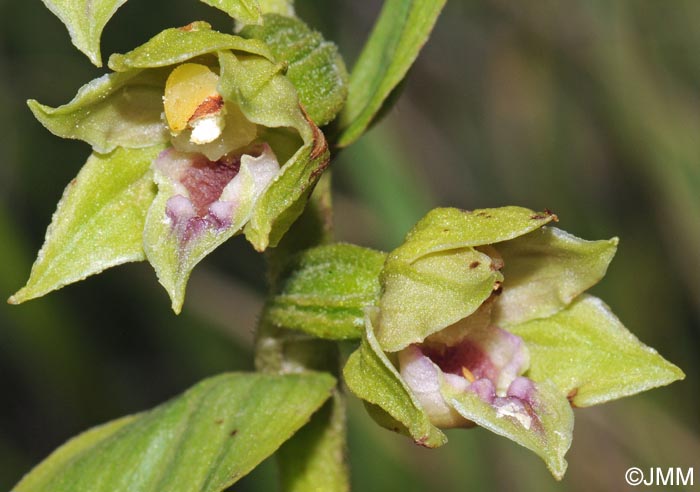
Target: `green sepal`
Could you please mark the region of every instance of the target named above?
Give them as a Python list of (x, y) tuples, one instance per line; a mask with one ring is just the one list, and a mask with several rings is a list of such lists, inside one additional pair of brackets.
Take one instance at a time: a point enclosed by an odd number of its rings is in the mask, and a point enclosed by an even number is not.
[(430, 254), (460, 248), (482, 246), (505, 241), (527, 234), (558, 218), (549, 211), (537, 212), (521, 207), (507, 206), (498, 208), (480, 209), (470, 211), (453, 208), (436, 208), (432, 210), (415, 225), (406, 237), (404, 243), (396, 250), (392, 252), (392, 256), (400, 256), (403, 261), (411, 262)]
[(34, 100), (29, 100), (28, 104), (34, 115), (47, 129), (59, 137), (82, 140), (91, 145), (96, 152), (109, 153), (117, 147), (140, 148), (167, 142), (169, 138), (166, 127), (161, 118), (163, 109), (162, 96), (167, 72), (160, 70), (143, 71), (139, 70), (132, 70), (127, 72), (107, 74), (92, 81), (80, 88), (73, 100), (66, 104), (55, 108), (43, 105)]
[(536, 381), (547, 379), (552, 381), (576, 407), (585, 407), (606, 402), (672, 383), (685, 377), (684, 373), (676, 366), (667, 361), (652, 348), (645, 345), (627, 330), (604, 302), (590, 295), (582, 295), (565, 309), (552, 316), (509, 327), (509, 331), (519, 336), (526, 342), (531, 355), (531, 364), (527, 376)]
[(473, 248), (512, 239), (529, 233), (556, 218), (550, 213), (539, 213), (519, 207), (465, 211), (453, 208), (440, 208), (432, 210), (410, 231), (402, 245), (388, 255), (381, 278), (382, 292), (377, 330), (377, 338), (384, 351), (395, 352), (413, 343), (421, 342), (428, 336), (472, 314), (500, 284), (503, 278), (490, 257)]
[(46, 239), (33, 266), (27, 285), (9, 299), (10, 303), (20, 303), (40, 296), (116, 265), (145, 259), (142, 235), (147, 211), (154, 199), (156, 192), (150, 168), (151, 162), (164, 147), (155, 146), (143, 149), (127, 149), (119, 148), (108, 154), (92, 154), (75, 179), (68, 185), (58, 205), (46, 234)]
[(294, 434), (329, 397), (336, 380), (326, 373), (311, 373), (280, 376), (256, 374), (229, 373), (204, 380), (180, 396), (150, 411), (115, 421), (77, 436), (56, 451), (29, 473), (13, 490), (17, 492), (161, 492), (220, 492), (244, 476)]
[(443, 381), (441, 392), (446, 402), (463, 417), (488, 430), (512, 440), (534, 452), (544, 460), (548, 468), (556, 479), (561, 479), (566, 471), (567, 463), (564, 456), (571, 445), (574, 421), (574, 416), (570, 404), (555, 385), (548, 381), (540, 381), (535, 384), (536, 390), (533, 397), (532, 408), (536, 416), (529, 416), (529, 425), (508, 413), (500, 412), (492, 405), (484, 401), (472, 391), (456, 391)]
[(74, 46), (87, 55), (91, 62), (98, 67), (102, 66), (100, 50), (100, 40), (102, 32), (106, 24), (114, 14), (118, 8), (124, 4), (127, 0), (42, 0), (49, 10), (56, 15), (67, 28)]
[(299, 99), (310, 117), (317, 126), (322, 126), (332, 121), (344, 105), (347, 94), (347, 70), (335, 44), (324, 40), (322, 34), (312, 30), (302, 21), (296, 18), (274, 14), (265, 14), (263, 25), (247, 27), (239, 33), (242, 37), (260, 39), (268, 45), (277, 62), (284, 63), (286, 67), (285, 75), (293, 83), (299, 95)]
[(239, 23), (244, 24), (258, 24), (262, 22), (262, 16), (260, 6), (256, 0), (201, 0), (202, 2), (225, 12)]
[(163, 67), (181, 63), (201, 55), (212, 54), (222, 50), (233, 50), (238, 52), (256, 55), (272, 59), (272, 56), (267, 46), (259, 40), (249, 39), (212, 30), (209, 24), (200, 20), (183, 27), (166, 29), (135, 49), (125, 54), (111, 54), (108, 65), (114, 72), (122, 72), (137, 69)]
[(370, 405), (372, 415), (379, 424), (393, 431), (409, 435), (416, 443), (429, 448), (438, 447), (446, 443), (447, 439), (443, 432), (433, 425), (425, 412), (379, 345), (374, 335), (371, 318), (375, 315), (371, 310), (366, 318), (366, 331), (360, 346), (349, 358), (343, 370), (343, 375), (348, 388), (358, 397)]
[(346, 147), (358, 139), (387, 109), (385, 105), (406, 75), (429, 36), (446, 0), (388, 0), (384, 3), (380, 16), (351, 73), (347, 102), (339, 118), (339, 126), (341, 130), (337, 143), (338, 147)]
[(375, 304), (379, 296), (379, 277), (386, 255), (377, 251), (348, 244), (335, 244), (306, 250), (295, 256), (281, 276), (279, 290), (269, 302), (266, 312), (267, 319), (276, 325), (305, 332), (317, 337), (336, 340), (361, 338), (364, 331), (364, 307)]
[(547, 317), (566, 307), (578, 296), (603, 278), (617, 249), (618, 239), (587, 241), (576, 237), (556, 228), (545, 227), (529, 234), (495, 245), (505, 264), (502, 271), (505, 277), (502, 293), (494, 305), (493, 318), (494, 324), (504, 327), (533, 319)]

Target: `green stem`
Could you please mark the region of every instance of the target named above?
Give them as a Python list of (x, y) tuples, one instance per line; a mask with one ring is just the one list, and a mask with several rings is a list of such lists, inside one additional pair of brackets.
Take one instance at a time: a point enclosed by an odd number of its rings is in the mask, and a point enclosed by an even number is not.
[[(312, 418), (310, 422), (280, 448), (277, 454), (283, 492), (345, 492), (349, 490), (349, 482), (346, 455), (345, 401), (340, 387), (336, 387), (331, 398)], [(329, 372), (338, 378), (340, 370), (339, 350), (337, 343), (318, 339), (274, 324), (268, 318), (264, 307), (256, 338), (256, 367), (259, 371), (283, 374), (310, 371)], [(332, 241), (332, 212), (330, 174), (327, 170), (318, 183), (302, 216), (295, 222), (277, 248), (270, 250), (267, 256), (269, 281), (272, 295), (278, 291), (296, 254), (306, 249)]]

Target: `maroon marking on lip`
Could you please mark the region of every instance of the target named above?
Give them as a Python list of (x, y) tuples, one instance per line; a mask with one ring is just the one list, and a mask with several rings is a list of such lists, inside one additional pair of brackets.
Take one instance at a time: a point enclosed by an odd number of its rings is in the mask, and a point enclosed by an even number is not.
[(197, 215), (202, 218), (207, 215), (209, 206), (219, 199), (225, 187), (238, 173), (240, 169), (240, 156), (230, 157), (225, 156), (217, 161), (212, 161), (201, 159), (195, 162), (185, 170), (180, 182), (185, 186), (189, 193), (191, 201)]

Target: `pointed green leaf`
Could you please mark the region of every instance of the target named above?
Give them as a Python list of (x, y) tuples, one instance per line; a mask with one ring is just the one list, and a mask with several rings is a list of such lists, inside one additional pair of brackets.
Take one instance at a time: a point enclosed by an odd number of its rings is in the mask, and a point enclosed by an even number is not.
[(414, 226), (407, 236), (403, 245), (391, 255), (401, 256), (404, 261), (412, 262), (425, 255), (458, 248), (482, 246), (513, 239), (531, 232), (558, 218), (549, 211), (539, 213), (528, 209), (514, 206), (468, 211), (452, 208), (437, 208), (432, 210)]
[(146, 212), (155, 196), (155, 190), (150, 169), (151, 162), (162, 149), (161, 145), (143, 149), (117, 149), (106, 155), (92, 154), (75, 179), (68, 185), (54, 215), (46, 235), (46, 239), (34, 265), (27, 285), (9, 300), (13, 303), (19, 303), (37, 297), (113, 266), (132, 261), (144, 260), (142, 237)]
[(502, 279), (500, 272), (492, 270), (490, 257), (472, 248), (464, 248), (427, 255), (411, 263), (400, 261), (400, 254), (390, 253), (381, 276), (382, 292), (377, 330), (377, 338), (381, 347), (388, 352), (398, 351), (413, 343), (422, 342), (425, 338), (470, 315), (489, 297)]
[(346, 446), (345, 404), (343, 395), (337, 389), (332, 398), (312, 417), (311, 421), (282, 446), (276, 455), (280, 466), (281, 488), (282, 492), (348, 492), (350, 487), (346, 453)]
[(246, 237), (258, 251), (263, 251), (270, 245), (275, 246), (290, 226), (300, 215), (315, 184), (328, 163), (330, 156), (324, 135), (300, 108), (295, 88), (280, 72), (281, 68), (260, 57), (238, 57), (228, 52), (221, 52), (220, 56), (221, 76), (221, 91), (225, 98), (235, 101), (249, 120), (264, 127), (275, 129), (279, 128), (278, 133), (269, 132), (261, 137), (275, 147), (280, 135), (282, 144), (286, 144), (292, 151), (279, 173), (257, 203), (252, 216), (245, 229)]
[(262, 16), (260, 8), (257, 1), (253, 0), (201, 0), (202, 2), (225, 12), (237, 21), (243, 24), (258, 24), (262, 22)]
[(298, 91), (300, 101), (317, 126), (322, 126), (333, 120), (344, 104), (347, 94), (347, 70), (335, 44), (324, 40), (322, 34), (312, 30), (301, 20), (281, 15), (266, 14), (262, 26), (249, 26), (240, 33), (242, 37), (260, 39), (268, 45), (277, 62), (283, 62), (288, 66), (285, 74)]
[(360, 346), (349, 358), (343, 370), (345, 381), (349, 389), (357, 396), (372, 406), (372, 416), (378, 416), (377, 422), (393, 431), (407, 433), (418, 443), (429, 448), (442, 446), (447, 440), (446, 436), (437, 428), (431, 424), (429, 418), (384, 352), (375, 338), (369, 315), (366, 321), (366, 334)]
[(340, 118), (340, 126), (342, 131), (337, 146), (344, 147), (354, 142), (369, 128), (387, 99), (405, 76), (427, 39), (446, 0), (386, 0), (378, 20), (351, 74), (348, 99)]
[(595, 241), (588, 241), (580, 239), (556, 228), (545, 227), (531, 233), (497, 245), (496, 248), (503, 258), (505, 265), (502, 271), (505, 277), (502, 293), (494, 305), (494, 323), (503, 326), (520, 323), (533, 319), (549, 316), (566, 307), (577, 296), (594, 285), (603, 278), (616, 251), (618, 239)]
[(535, 381), (548, 379), (553, 381), (575, 406), (584, 407), (602, 403), (665, 385), (684, 378), (683, 372), (658, 354), (655, 350), (645, 345), (626, 329), (605, 304), (600, 299), (583, 294), (568, 307), (553, 316), (509, 327), (510, 331), (524, 339), (531, 353), (531, 365), (528, 375)]
[(279, 326), (302, 331), (318, 337), (332, 339), (344, 339), (361, 338), (364, 330), (364, 308), (375, 304), (379, 296), (379, 277), (386, 255), (380, 252), (348, 244), (336, 244), (307, 250), (296, 256), (282, 277), (279, 291), (268, 304), (267, 315), (269, 320)]
[(334, 378), (327, 374), (315, 373), (281, 376), (230, 373), (211, 378), (201, 382), (180, 396), (150, 411), (113, 422), (80, 435), (61, 447), (27, 475), (15, 488), (15, 492), (209, 492), (222, 491), (248, 473), (295, 433), (326, 400), (335, 384)]
[(501, 407), (496, 407), (484, 401), (473, 391), (457, 391), (445, 382), (442, 387), (443, 396), (448, 403), (465, 418), (495, 433), (508, 438), (533, 451), (544, 460), (548, 468), (555, 478), (561, 479), (566, 471), (567, 464), (564, 456), (571, 444), (574, 420), (573, 412), (568, 402), (559, 389), (548, 381), (536, 382), (536, 389), (532, 403), (532, 414), (515, 412), (506, 404)]
[(100, 51), (100, 40), (102, 32), (106, 24), (114, 14), (118, 8), (124, 4), (127, 0), (43, 0), (44, 4), (55, 14), (68, 29), (73, 44), (90, 59), (92, 63), (98, 67), (102, 66)]
[(34, 100), (28, 101), (29, 106), (36, 118), (52, 133), (63, 138), (80, 139), (90, 144), (96, 152), (109, 153), (118, 146), (133, 148), (140, 148), (166, 142), (168, 138), (166, 127), (161, 118), (163, 89), (167, 72), (160, 70), (146, 71), (134, 70), (129, 72), (108, 74), (94, 80), (82, 87), (72, 101), (55, 109), (41, 104)]
[(113, 54), (109, 60), (109, 67), (116, 72), (123, 72), (138, 68), (149, 68), (162, 67), (184, 62), (195, 57), (208, 54), (213, 54), (221, 50), (233, 50), (258, 55), (272, 59), (269, 50), (265, 44), (258, 40), (252, 39), (248, 40), (240, 37), (211, 30), (211, 26), (205, 22), (199, 21), (184, 27), (167, 29), (158, 34), (144, 44), (125, 54)]

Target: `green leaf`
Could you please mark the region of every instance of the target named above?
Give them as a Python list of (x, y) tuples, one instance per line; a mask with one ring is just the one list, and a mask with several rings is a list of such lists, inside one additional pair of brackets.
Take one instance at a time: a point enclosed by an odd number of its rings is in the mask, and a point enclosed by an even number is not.
[(571, 444), (574, 420), (573, 412), (567, 400), (556, 387), (547, 381), (537, 382), (532, 405), (533, 415), (516, 414), (508, 411), (507, 405), (500, 409), (484, 401), (473, 391), (457, 391), (444, 382), (442, 386), (442, 394), (446, 401), (463, 417), (499, 435), (506, 437), (531, 450), (543, 459), (551, 473), (559, 480), (563, 477), (567, 466), (564, 456)]
[(531, 365), (528, 376), (535, 381), (552, 380), (576, 407), (584, 407), (606, 402), (672, 383), (685, 377), (680, 369), (663, 358), (652, 348), (645, 345), (626, 329), (605, 304), (600, 299), (583, 294), (568, 307), (553, 316), (509, 327), (509, 331), (523, 338), (531, 352)]
[(495, 245), (497, 250), (503, 258), (505, 265), (502, 271), (505, 278), (502, 292), (494, 306), (494, 323), (500, 326), (506, 326), (552, 315), (570, 304), (573, 299), (602, 279), (617, 249), (618, 239), (595, 241), (588, 241), (580, 239), (556, 228), (545, 227), (529, 234)]
[(340, 118), (341, 133), (338, 142), (338, 147), (345, 147), (357, 140), (371, 125), (386, 100), (401, 81), (417, 57), (420, 50), (427, 40), (440, 12), (445, 4), (446, 0), (386, 0), (378, 20), (352, 71), (349, 86), (348, 99)]
[[(291, 225), (302, 213), (309, 195), (329, 161), (330, 156), (324, 135), (313, 122), (309, 120), (300, 107), (294, 86), (280, 73), (281, 68), (260, 57), (243, 57), (239, 59), (231, 53), (220, 54), (221, 76), (221, 90), (224, 98), (235, 101), (249, 120), (266, 128), (293, 129), (298, 135), (291, 135), (287, 139), (294, 142), (301, 136), (300, 144), (286, 161), (280, 172), (257, 203), (250, 220), (245, 227), (245, 236), (258, 251), (263, 251), (270, 245), (275, 246)], [(262, 139), (270, 137), (270, 133)]]
[(257, 1), (253, 0), (201, 0), (202, 2), (225, 12), (234, 19), (243, 24), (258, 24), (262, 22), (261, 11)]
[(477, 251), (474, 247), (509, 240), (528, 233), (557, 218), (550, 213), (538, 213), (519, 207), (502, 207), (502, 208), (465, 211), (454, 208), (440, 208), (432, 210), (410, 231), (402, 245), (389, 254), (381, 278), (382, 292), (377, 338), (385, 351), (395, 352), (413, 343), (421, 342), (428, 336), (472, 314), (490, 295), (503, 279), (487, 254)]
[(401, 254), (390, 254), (381, 275), (382, 295), (379, 303), (380, 311), (377, 329), (377, 338), (381, 347), (388, 352), (396, 352), (413, 343), (422, 342), (425, 338), (470, 315), (489, 297), (502, 279), (501, 273), (490, 268), (491, 257), (472, 248), (462, 248), (454, 250), (427, 255), (411, 263), (401, 261)]
[(113, 54), (109, 60), (109, 67), (116, 72), (123, 72), (138, 68), (149, 68), (162, 67), (180, 63), (199, 56), (217, 52), (221, 50), (233, 50), (258, 55), (272, 59), (271, 55), (267, 46), (259, 40), (250, 40), (212, 30), (208, 23), (201, 21), (179, 28), (173, 28), (162, 31), (144, 44), (125, 54)]
[(312, 417), (311, 421), (282, 446), (276, 455), (280, 466), (281, 488), (282, 492), (348, 492), (350, 488), (346, 455), (346, 435), (344, 396), (336, 389), (332, 398)]
[(298, 91), (300, 101), (316, 125), (322, 126), (333, 120), (342, 107), (347, 96), (347, 71), (335, 44), (324, 40), (322, 34), (312, 30), (301, 20), (281, 15), (266, 14), (262, 25), (248, 27), (240, 33), (242, 37), (259, 39), (266, 43), (277, 61), (286, 63), (287, 69), (285, 74)]
[(127, 0), (43, 0), (44, 4), (55, 14), (68, 29), (73, 44), (90, 59), (92, 63), (98, 67), (102, 66), (100, 50), (100, 40), (102, 32), (106, 24), (120, 6), (124, 4)]
[(94, 80), (82, 87), (72, 101), (55, 109), (41, 104), (31, 99), (28, 104), (34, 115), (49, 131), (63, 138), (80, 139), (90, 144), (96, 152), (109, 153), (117, 147), (140, 148), (167, 142), (169, 138), (166, 127), (161, 118), (163, 110), (162, 96), (167, 72), (160, 70), (143, 71), (133, 70), (128, 72), (107, 74)]
[(335, 244), (307, 250), (296, 256), (287, 270), (283, 273), (279, 291), (271, 300), (267, 309), (267, 315), (269, 320), (279, 326), (302, 331), (318, 337), (332, 339), (344, 339), (361, 338), (364, 330), (364, 308), (375, 304), (379, 296), (379, 277), (386, 255), (380, 252), (348, 244)]
[(366, 334), (360, 346), (349, 358), (343, 370), (345, 381), (349, 389), (357, 396), (371, 405), (371, 415), (377, 418), (378, 423), (394, 431), (408, 434), (419, 444), (430, 448), (442, 446), (447, 440), (446, 436), (430, 422), (429, 418), (384, 352), (375, 338), (370, 313), (366, 321)]
[(27, 475), (15, 488), (15, 492), (178, 492), (217, 492), (225, 489), (249, 472), (295, 433), (326, 400), (335, 384), (334, 378), (328, 374), (314, 373), (281, 376), (230, 373), (211, 378), (201, 382), (180, 396), (150, 411), (113, 422), (80, 435), (61, 447)]
[(151, 162), (162, 149), (161, 145), (143, 149), (117, 149), (106, 155), (92, 154), (77, 176), (67, 187), (47, 231), (45, 242), (32, 269), (28, 284), (12, 297), (9, 302), (18, 303), (37, 297), (113, 266), (132, 261), (145, 260), (142, 243), (142, 235), (146, 212), (156, 195), (150, 170)]

